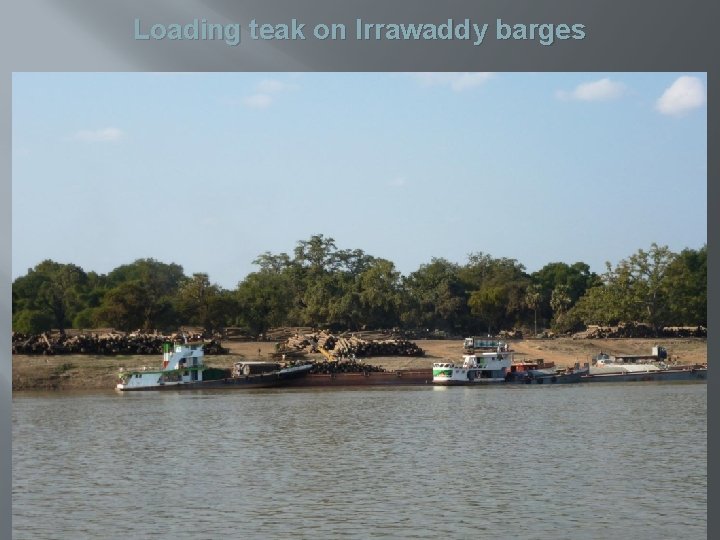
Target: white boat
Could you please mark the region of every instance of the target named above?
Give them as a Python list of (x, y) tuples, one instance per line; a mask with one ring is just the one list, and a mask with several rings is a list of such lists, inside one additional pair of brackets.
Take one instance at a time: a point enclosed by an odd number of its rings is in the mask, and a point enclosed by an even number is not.
[[(285, 367), (277, 363), (261, 362), (237, 362), (231, 372), (208, 367), (204, 363), (203, 343), (164, 344), (163, 360), (162, 367), (129, 371), (121, 371), (120, 375), (122, 382), (116, 385), (116, 389), (122, 391), (218, 388), (262, 388), (279, 386), (296, 378), (307, 376), (313, 364)], [(204, 376), (209, 370), (210, 376)]]
[(507, 344), (500, 341), (488, 341), (488, 349), (492, 346), (492, 350), (483, 350), (463, 355), (463, 363), (458, 365), (453, 362), (438, 362), (433, 364), (433, 383), (439, 385), (461, 385), (505, 382), (514, 358), (514, 352), (508, 349)]
[(595, 375), (618, 373), (646, 373), (666, 370), (669, 366), (663, 361), (653, 356), (627, 356), (615, 357), (602, 352), (593, 358), (593, 364), (590, 368), (590, 374)]
[(628, 382), (651, 381), (659, 382), (670, 381), (707, 381), (707, 365), (686, 365), (670, 364), (666, 362), (656, 354), (647, 356), (638, 355), (610, 356), (602, 352), (593, 359), (593, 365), (589, 367), (589, 372), (581, 378), (581, 382)]

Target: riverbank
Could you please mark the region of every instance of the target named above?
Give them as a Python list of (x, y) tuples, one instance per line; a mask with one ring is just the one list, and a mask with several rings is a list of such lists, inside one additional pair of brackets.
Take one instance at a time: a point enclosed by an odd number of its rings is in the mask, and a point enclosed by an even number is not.
[[(112, 389), (118, 381), (118, 371), (120, 367), (126, 370), (160, 366), (161, 356), (117, 356), (75, 355), (41, 356), (14, 355), (12, 359), (13, 370), (12, 377), (12, 390), (47, 390)], [(590, 361), (591, 357), (601, 351), (612, 355), (627, 354), (641, 355), (650, 354), (653, 346), (659, 344), (666, 348), (671, 359), (684, 364), (707, 363), (707, 340), (700, 338), (693, 338), (662, 340), (642, 339), (582, 339), (558, 338), (558, 339), (510, 341), (511, 348), (516, 351), (516, 359), (542, 359), (555, 362), (557, 366), (562, 367)], [(415, 342), (426, 352), (423, 357), (376, 357), (363, 359), (366, 363), (393, 370), (430, 368), (433, 362), (444, 360), (456, 361), (463, 353), (462, 343), (458, 340), (419, 340)], [(229, 355), (206, 356), (205, 361), (209, 366), (223, 368), (232, 367), (233, 363), (242, 360), (270, 360), (275, 350), (275, 344), (271, 342), (227, 342), (222, 344), (231, 351)], [(308, 359), (323, 361), (322, 354), (311, 354)]]

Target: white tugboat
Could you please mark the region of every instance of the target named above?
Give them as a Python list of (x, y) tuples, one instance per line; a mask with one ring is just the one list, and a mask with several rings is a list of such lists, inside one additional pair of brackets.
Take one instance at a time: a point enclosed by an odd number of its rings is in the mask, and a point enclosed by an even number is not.
[(202, 382), (204, 367), (203, 343), (177, 344), (164, 343), (163, 348), (163, 362), (161, 368), (151, 369), (146, 368), (139, 370), (122, 372), (120, 376), (123, 382), (116, 385), (117, 390), (136, 390), (153, 389), (166, 386), (177, 386), (190, 383)]
[[(294, 379), (306, 376), (312, 368), (312, 364), (284, 367), (280, 364), (272, 362), (237, 362), (231, 371), (227, 370), (226, 374), (218, 376), (218, 372), (222, 373), (226, 371), (210, 368), (204, 364), (203, 343), (168, 344), (163, 344), (163, 362), (161, 368), (129, 371), (122, 371), (120, 375), (122, 382), (115, 387), (122, 391), (219, 388), (233, 389), (250, 388), (262, 388), (280, 386)], [(204, 377), (205, 371), (209, 371), (209, 376)]]
[(439, 385), (459, 385), (493, 383), (502, 383), (506, 381), (506, 376), (509, 372), (514, 356), (514, 352), (508, 349), (507, 344), (501, 341), (491, 340), (486, 340), (484, 344), (484, 350), (477, 350), (471, 354), (464, 354), (461, 366), (451, 362), (439, 362), (433, 364), (433, 383)]

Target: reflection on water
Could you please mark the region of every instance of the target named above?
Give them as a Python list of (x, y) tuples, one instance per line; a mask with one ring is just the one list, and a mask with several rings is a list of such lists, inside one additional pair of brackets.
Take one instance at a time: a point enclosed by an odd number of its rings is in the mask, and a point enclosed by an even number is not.
[(13, 530), (15, 539), (68, 538), (240, 538), (365, 538), (382, 537), (423, 538), (705, 538), (707, 533), (706, 385), (676, 383), (497, 388), (433, 388), (321, 389), (116, 393), (15, 393), (13, 401)]

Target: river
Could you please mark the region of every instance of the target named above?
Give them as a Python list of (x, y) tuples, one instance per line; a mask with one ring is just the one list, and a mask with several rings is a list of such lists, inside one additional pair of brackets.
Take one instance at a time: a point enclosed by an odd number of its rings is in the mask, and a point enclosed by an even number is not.
[(451, 388), (423, 387), (114, 393), (110, 392), (16, 392), (13, 396), (13, 537), (17, 540), (105, 538), (519, 538), (548, 539), (569, 538), (698, 539), (707, 537), (707, 385), (694, 383), (609, 383), (584, 385)]

